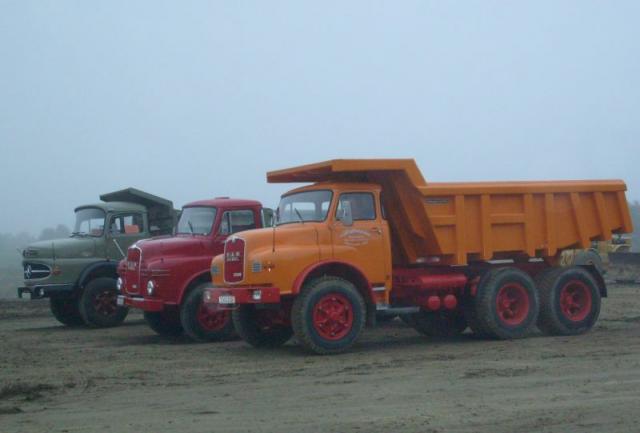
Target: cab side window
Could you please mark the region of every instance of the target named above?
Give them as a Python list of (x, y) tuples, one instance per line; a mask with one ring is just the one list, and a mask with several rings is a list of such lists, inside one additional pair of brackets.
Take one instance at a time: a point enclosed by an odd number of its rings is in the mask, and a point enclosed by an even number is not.
[(350, 202), (352, 217), (354, 221), (361, 220), (376, 220), (375, 201), (372, 193), (342, 193), (340, 196), (336, 212), (336, 216), (341, 215), (345, 202)]
[(135, 235), (143, 232), (144, 230), (143, 215), (135, 213), (133, 214), (122, 214), (112, 217), (110, 227), (110, 231), (112, 235), (117, 236)]
[(255, 216), (253, 210), (235, 210), (233, 211), (227, 211), (223, 214), (221, 223), (219, 233), (223, 235), (230, 235), (242, 231), (256, 228)]

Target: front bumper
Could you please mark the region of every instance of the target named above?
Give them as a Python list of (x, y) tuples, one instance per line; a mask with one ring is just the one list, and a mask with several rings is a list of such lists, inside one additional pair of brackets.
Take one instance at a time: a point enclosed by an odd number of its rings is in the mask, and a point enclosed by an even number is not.
[(243, 304), (276, 304), (280, 302), (280, 292), (279, 288), (273, 287), (219, 287), (204, 290), (204, 295), (203, 302), (207, 304), (213, 304), (219, 309), (223, 310), (230, 309), (234, 309)]
[(17, 288), (17, 294), (19, 298), (23, 298), (23, 294), (29, 294), (31, 299), (40, 299), (52, 296), (53, 295), (59, 295), (61, 294), (68, 295), (74, 292), (75, 285), (71, 283), (66, 284), (51, 284), (45, 285), (25, 286)]
[(163, 311), (165, 307), (165, 303), (161, 300), (155, 299), (150, 299), (139, 296), (140, 297), (125, 295), (118, 295), (117, 300), (117, 306), (126, 306), (140, 309), (147, 312), (158, 312)]

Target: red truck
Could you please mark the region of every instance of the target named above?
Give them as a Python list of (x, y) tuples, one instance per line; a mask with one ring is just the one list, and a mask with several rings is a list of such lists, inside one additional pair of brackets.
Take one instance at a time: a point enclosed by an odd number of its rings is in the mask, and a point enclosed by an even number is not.
[(220, 197), (214, 199), (192, 202), (183, 207), (174, 236), (158, 237), (139, 241), (128, 249), (127, 257), (121, 261), (118, 268), (119, 278), (117, 284), (119, 292), (118, 304), (144, 310), (145, 319), (149, 326), (160, 335), (175, 336), (185, 333), (195, 341), (219, 341), (232, 338), (235, 334), (229, 312), (216, 310), (202, 303), (203, 290), (210, 285), (210, 265), (212, 257), (222, 253), (227, 237), (238, 232), (272, 225), (273, 211), (262, 207), (259, 201), (234, 199)]

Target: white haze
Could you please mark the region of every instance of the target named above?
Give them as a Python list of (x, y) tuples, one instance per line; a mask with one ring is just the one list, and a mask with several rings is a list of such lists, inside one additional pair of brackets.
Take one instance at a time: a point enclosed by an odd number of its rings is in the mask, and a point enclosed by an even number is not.
[(640, 199), (639, 141), (640, 133), (640, 2), (538, 1), (269, 2), (49, 1), (0, 1), (0, 232), (38, 231), (46, 226), (71, 222), (74, 206), (97, 200), (100, 193), (132, 186), (172, 199), (178, 207), (191, 200), (221, 195), (260, 199), (271, 207), (291, 185), (267, 185), (265, 171), (334, 158), (361, 157), (415, 157), (428, 181), (622, 178), (628, 183), (630, 200)]

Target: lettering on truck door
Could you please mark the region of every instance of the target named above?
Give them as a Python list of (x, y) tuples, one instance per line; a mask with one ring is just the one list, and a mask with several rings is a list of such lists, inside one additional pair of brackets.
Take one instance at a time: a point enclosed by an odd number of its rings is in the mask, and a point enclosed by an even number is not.
[(386, 279), (387, 271), (387, 257), (385, 245), (388, 242), (386, 224), (377, 210), (374, 193), (368, 192), (348, 192), (340, 195), (334, 218), (333, 242), (335, 258), (355, 265), (363, 271), (373, 286), (384, 286)]

